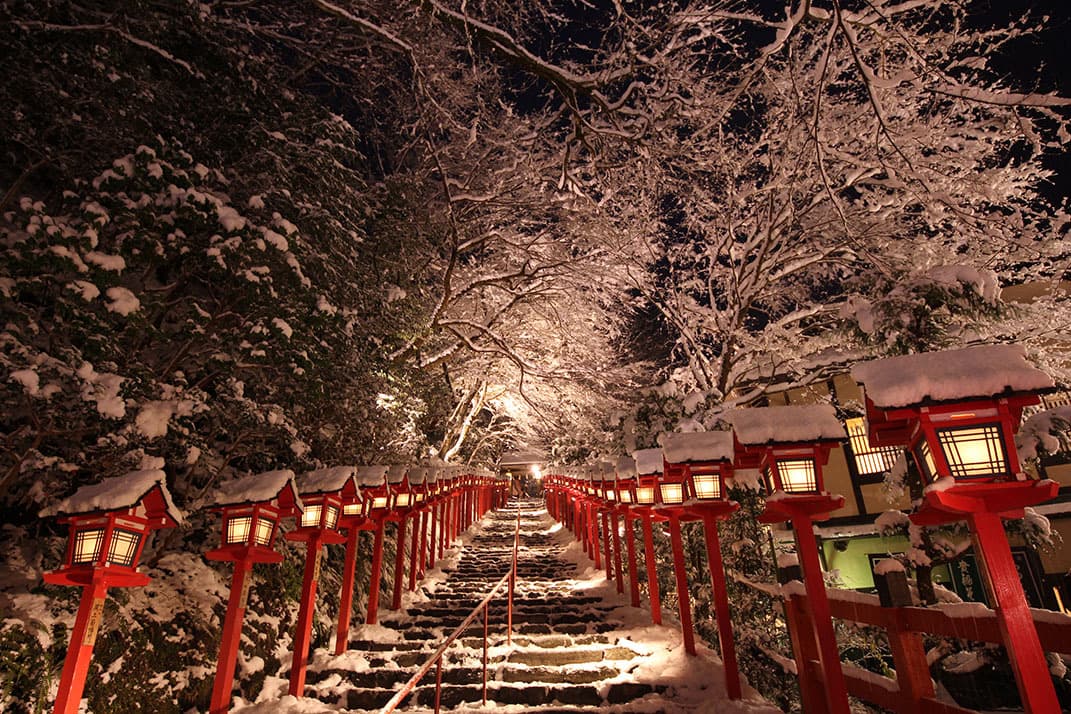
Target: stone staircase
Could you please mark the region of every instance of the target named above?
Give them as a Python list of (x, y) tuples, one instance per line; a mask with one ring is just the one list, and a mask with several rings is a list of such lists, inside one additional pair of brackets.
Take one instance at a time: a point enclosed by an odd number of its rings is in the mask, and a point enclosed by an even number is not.
[[(566, 540), (551, 533), (553, 523), (539, 501), (527, 499), (487, 516), (475, 529), (452, 569), (443, 568), (447, 576), (425, 599), (397, 613), (385, 613), (374, 638), (360, 635), (369, 628), (359, 628), (348, 652), (340, 657), (316, 657), (309, 671), (306, 694), (332, 706), (351, 711), (378, 711), (453, 631), (508, 570), (512, 553), (514, 525), (519, 511), (521, 531), (512, 646), (506, 644), (506, 602), (504, 594), (489, 605), (488, 702), (498, 706), (514, 705), (513, 711), (566, 712), (692, 711), (693, 707), (671, 704), (673, 692), (664, 685), (639, 681), (632, 674), (650, 649), (614, 632), (625, 627), (613, 615), (614, 606), (570, 587), (577, 567), (560, 557)], [(479, 616), (443, 657), (441, 709), (460, 712), (482, 706), (483, 623)], [(402, 710), (432, 711), (435, 699), (435, 671), (434, 666), (403, 704)]]

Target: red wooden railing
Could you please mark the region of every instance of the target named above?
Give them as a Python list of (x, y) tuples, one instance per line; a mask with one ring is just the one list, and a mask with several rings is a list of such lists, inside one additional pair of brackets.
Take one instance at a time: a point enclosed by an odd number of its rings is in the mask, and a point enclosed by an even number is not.
[[(887, 632), (896, 676), (891, 678), (844, 663), (842, 667), (849, 694), (890, 711), (915, 714), (971, 714), (971, 710), (937, 700), (922, 641), (922, 634), (931, 634), (966, 640), (1003, 643), (1004, 639), (996, 613), (980, 603), (947, 604), (939, 608), (907, 607), (881, 607), (877, 597), (847, 590), (828, 589), (830, 611), (834, 618), (882, 628)], [(823, 671), (819, 666), (810, 605), (800, 582), (793, 582), (777, 590), (773, 587), (737, 580), (783, 601), (805, 711), (826, 711)], [(1034, 610), (1034, 619), (1040, 641), (1045, 651), (1071, 654), (1071, 618), (1057, 613)]]
[(487, 701), (488, 626), (488, 604), (503, 588), (507, 586), (507, 644), (512, 644), (513, 602), (517, 576), (517, 567), (519, 540), (520, 508), (518, 508), (514, 537), (513, 550), (510, 569), (492, 588), (484, 598), (428, 659), (395, 694), (381, 710), (379, 714), (388, 714), (396, 710), (406, 698), (416, 687), (434, 664), (436, 668), (436, 683), (434, 711), (438, 714), (440, 710), (442, 659), (446, 651), (460, 635), (464, 631), (473, 623), (478, 614), (482, 613), (483, 634), (482, 681), (483, 692), (482, 699), (484, 705)]

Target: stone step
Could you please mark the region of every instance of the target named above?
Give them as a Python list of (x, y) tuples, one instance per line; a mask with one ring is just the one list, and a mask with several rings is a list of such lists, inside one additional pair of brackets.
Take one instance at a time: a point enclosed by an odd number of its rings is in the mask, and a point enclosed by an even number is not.
[[(543, 709), (548, 706), (563, 705), (600, 708), (609, 705), (622, 705), (653, 694), (661, 694), (666, 689), (651, 685), (624, 683), (608, 685), (605, 697), (600, 692), (601, 687), (588, 684), (566, 686), (530, 684), (519, 686), (503, 682), (488, 682), (487, 699), (499, 705), (518, 705), (526, 707), (526, 711), (549, 711), (561, 709)], [(341, 702), (347, 709), (379, 710), (395, 693), (391, 690), (375, 688), (355, 689), (345, 691)], [(439, 700), (443, 709), (450, 709), (482, 701), (483, 690), (480, 684), (453, 685), (443, 684)], [(425, 711), (435, 707), (435, 687), (433, 683), (417, 687), (406, 699), (403, 709)]]

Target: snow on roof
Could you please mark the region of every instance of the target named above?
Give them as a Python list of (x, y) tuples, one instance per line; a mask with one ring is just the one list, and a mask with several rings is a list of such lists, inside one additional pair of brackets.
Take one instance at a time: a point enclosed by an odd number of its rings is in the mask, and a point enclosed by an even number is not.
[(616, 465), (617, 477), (623, 479), (634, 478), (637, 474), (637, 470), (636, 461), (630, 456), (622, 456), (617, 461)]
[(663, 471), (663, 456), (661, 448), (653, 448), (634, 451), (632, 455), (635, 460), (638, 475), (642, 475), (661, 474)]
[(854, 365), (851, 376), (863, 385), (867, 397), (879, 408), (915, 406), (929, 401), (936, 402), (989, 397), (1009, 392), (1030, 392), (1051, 389), (1054, 385), (1053, 378), (1027, 362), (1025, 349), (1018, 345), (981, 345), (960, 349), (889, 357)]
[(363, 487), (376, 487), (384, 485), (385, 481), (385, 477), (388, 467), (384, 465), (378, 465), (374, 466), (361, 466), (357, 468), (357, 477), (359, 485)]
[(396, 464), (388, 467), (386, 473), (386, 480), (388, 484), (395, 485), (400, 484), (405, 477), (409, 467), (405, 465)]
[(248, 475), (227, 483), (220, 487), (214, 499), (215, 504), (221, 506), (248, 503), (268, 502), (277, 498), (287, 487), (291, 488), (295, 498), (298, 494), (298, 487), (294, 481), (295, 475), (293, 471), (286, 469)]
[(306, 472), (299, 479), (299, 489), (301, 493), (328, 493), (342, 490), (351, 479), (356, 487), (357, 466), (340, 466)]
[(166, 485), (166, 473), (158, 468), (130, 472), (125, 475), (106, 479), (98, 483), (81, 487), (73, 494), (40, 512), (41, 517), (60, 515), (72, 515), (103, 511), (121, 510), (135, 506), (145, 498), (149, 493), (158, 487), (164, 502), (166, 515), (178, 523), (184, 522), (182, 512), (174, 505)]
[(789, 406), (746, 408), (735, 409), (728, 414), (727, 419), (733, 426), (737, 439), (744, 445), (758, 445), (779, 442), (785, 443), (847, 439), (846, 433), (843, 426), (837, 418), (834, 409), (829, 405), (791, 405)]
[(526, 465), (545, 462), (546, 455), (534, 450), (524, 451), (504, 452), (499, 461), (499, 467), (509, 466)]
[(408, 479), (411, 485), (420, 485), (425, 483), (425, 479), (432, 469), (420, 466), (417, 466), (408, 468)]
[(666, 461), (673, 464), (697, 462), (733, 460), (734, 456), (733, 434), (729, 431), (711, 431), (707, 432), (681, 433), (671, 433), (664, 436), (662, 448)]

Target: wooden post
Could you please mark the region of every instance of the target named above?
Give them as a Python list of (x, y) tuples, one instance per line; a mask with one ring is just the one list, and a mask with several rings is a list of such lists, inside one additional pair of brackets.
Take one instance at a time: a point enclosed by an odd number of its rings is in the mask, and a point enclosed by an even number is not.
[(695, 656), (696, 651), (690, 601), (690, 595), (684, 558), (679, 516), (674, 513), (669, 516), (669, 524), (671, 543), (674, 561), (674, 569), (677, 587), (679, 617), (681, 624), (684, 647), (687, 654)]
[(829, 714), (825, 691), (815, 671), (819, 661), (819, 652), (815, 641), (813, 624), (801, 605), (799, 596), (789, 595), (782, 600), (795, 659), (803, 709), (806, 714)]
[(252, 560), (247, 558), (235, 562), (222, 633), (216, 672), (210, 704), (210, 714), (224, 714), (230, 710), (232, 696), (234, 673), (247, 601), (252, 568)]
[(340, 655), (348, 649), (348, 633), (352, 618), (352, 607), (360, 532), (360, 528), (354, 527), (348, 529), (341, 591), (340, 596), (338, 621), (336, 632), (334, 655)]
[(408, 517), (402, 513), (397, 526), (396, 545), (393, 590), (393, 596), (391, 605), (391, 609), (395, 611), (400, 610), (403, 590), (405, 557), (405, 541), (407, 530)]
[(725, 675), (726, 690), (730, 699), (737, 700), (742, 697), (739, 669), (736, 653), (725, 578), (724, 566), (720, 549), (720, 542), (716, 518), (710, 515), (705, 515), (703, 520), (708, 562), (711, 577), (715, 616), (719, 634), (719, 640)]
[(617, 511), (613, 510), (610, 515), (612, 532), (614, 559), (614, 564), (616, 583), (616, 590), (619, 594), (624, 592), (623, 581), (621, 543), (621, 539), (619, 529), (619, 524)]
[(408, 587), (408, 591), (412, 592), (415, 591), (418, 566), (419, 561), (420, 529), (421, 512), (417, 511), (413, 513), (413, 527), (411, 535), (411, 539)]
[(381, 578), (384, 532), (385, 522), (383, 516), (376, 516), (372, 558), (366, 617), (366, 624), (376, 624), (378, 615), (378, 604)]
[(631, 605), (634, 607), (640, 607), (640, 595), (638, 567), (635, 544), (634, 520), (630, 512), (626, 510), (624, 516), (624, 520), (626, 527), (626, 544), (629, 562), (629, 580)]
[(59, 687), (53, 710), (54, 714), (77, 714), (80, 704), (90, 661), (102, 618), (107, 591), (107, 587), (95, 572), (92, 583), (83, 587), (78, 611), (65, 658)]
[(896, 672), (896, 680), (903, 707), (902, 711), (918, 711), (923, 699), (933, 698), (935, 693), (924, 648), (920, 634), (903, 628), (900, 608), (890, 608), (885, 611), (886, 615), (884, 626), (887, 632)]
[(652, 622), (657, 625), (662, 625), (660, 595), (657, 574), (657, 567), (654, 549), (652, 523), (652, 515), (645, 510), (641, 516), (643, 529), (644, 547)]
[(601, 513), (601, 519), (603, 535), (603, 552), (606, 575), (606, 579), (609, 580), (613, 578), (613, 567), (611, 554), (612, 542), (611, 535), (609, 529), (609, 514), (605, 511)]
[(309, 652), (317, 586), (320, 573), (323, 550), (322, 545), (322, 531), (314, 531), (308, 539), (301, 598), (293, 643), (292, 662), (289, 681), (289, 694), (298, 697), (303, 697)]

